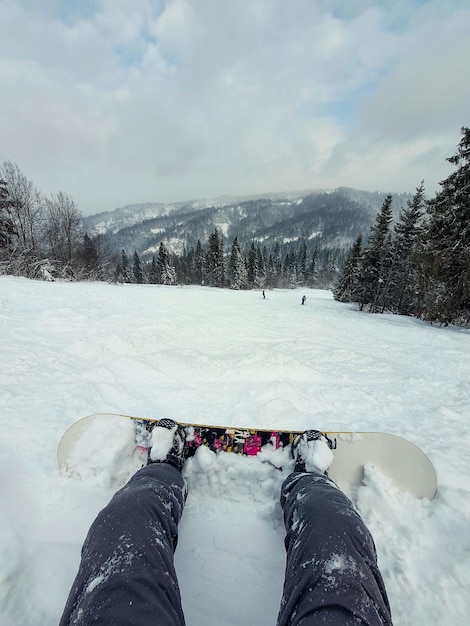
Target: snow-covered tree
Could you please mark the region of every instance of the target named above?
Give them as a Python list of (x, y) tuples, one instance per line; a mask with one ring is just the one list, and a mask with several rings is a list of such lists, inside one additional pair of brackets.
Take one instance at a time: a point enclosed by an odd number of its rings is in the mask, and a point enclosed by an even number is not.
[(338, 279), (334, 288), (333, 293), (335, 299), (342, 302), (352, 302), (356, 301), (360, 264), (362, 249), (362, 235), (359, 235), (351, 249), (349, 255), (343, 268), (339, 275)]
[(101, 265), (98, 251), (94, 243), (88, 234), (89, 233), (85, 233), (83, 239), (83, 243), (79, 254), (79, 258), (83, 269), (82, 271), (84, 276), (91, 279), (98, 280), (102, 278), (101, 273)]
[(282, 275), (282, 267), (283, 267), (281, 255), (280, 246), (278, 242), (276, 242), (273, 247), (272, 251), (269, 257), (267, 276), (267, 283), (269, 287), (278, 287), (280, 283)]
[(283, 271), (283, 281), (282, 283), (284, 287), (292, 289), (297, 286), (297, 271), (296, 254), (293, 252), (289, 253), (289, 251), (284, 258)]
[(11, 201), (9, 197), (9, 193), (6, 181), (0, 179), (0, 259), (7, 258), (13, 250), (17, 236), (13, 220), (10, 213)]
[(223, 241), (216, 228), (213, 233), (209, 236), (208, 249), (205, 258), (205, 273), (207, 277), (207, 281), (210, 286), (223, 287), (225, 280), (225, 274), (223, 248)]
[(114, 277), (115, 282), (127, 283), (131, 283), (131, 278), (129, 264), (129, 260), (125, 250), (123, 248), (118, 259), (116, 266)]
[(412, 313), (418, 305), (418, 277), (415, 259), (419, 238), (422, 231), (422, 219), (426, 206), (426, 202), (423, 181), (417, 188), (412, 201), (407, 201), (407, 207), (401, 211), (397, 222), (394, 227), (393, 256), (389, 282), (386, 287), (388, 308), (395, 312), (406, 315)]
[(262, 251), (259, 244), (257, 244), (256, 252), (257, 254), (257, 263), (258, 267), (257, 276), (257, 287), (264, 287), (266, 282), (266, 267), (267, 263), (266, 256), (267, 258), (266, 250), (265, 246)]
[(464, 126), (461, 130), (462, 136), (455, 155), (446, 160), (458, 168), (440, 183), (441, 189), (430, 203), (428, 208), (429, 218), (423, 237), (423, 245), (420, 256), (421, 281), (424, 294), (424, 314), (428, 319), (448, 323), (453, 322), (470, 323), (470, 129)]
[(306, 274), (306, 285), (312, 287), (316, 284), (318, 277), (317, 259), (318, 253), (317, 247), (315, 247), (310, 259), (307, 263)]
[(59, 261), (63, 266), (71, 266), (74, 254), (78, 247), (82, 239), (82, 216), (76, 204), (71, 196), (61, 191), (56, 194), (53, 194), (45, 200), (46, 214), (46, 233), (48, 253), (55, 261)]
[(193, 279), (196, 284), (203, 284), (205, 277), (205, 254), (200, 240), (198, 238), (195, 250), (192, 270), (193, 274)]
[(157, 264), (155, 255), (153, 255), (150, 264), (150, 266), (148, 270), (148, 279), (150, 284), (159, 284), (159, 280)]
[(305, 242), (302, 242), (300, 245), (297, 256), (297, 275), (299, 284), (306, 284), (307, 280), (307, 246)]
[(134, 251), (133, 264), (133, 274), (134, 282), (138, 284), (143, 284), (144, 280), (142, 266), (139, 255), (138, 255), (137, 251)]
[(177, 283), (175, 269), (171, 262), (170, 254), (163, 242), (160, 242), (157, 260), (157, 274), (159, 278), (159, 283), (165, 285), (173, 285)]
[(375, 223), (371, 227), (367, 248), (363, 252), (361, 267), (358, 283), (358, 293), (361, 310), (368, 305), (370, 312), (384, 312), (384, 288), (390, 267), (391, 261), (391, 236), (392, 208), (392, 196), (388, 193), (381, 208), (376, 217)]
[(8, 190), (8, 216), (16, 236), (16, 253), (24, 255), (28, 255), (35, 260), (39, 257), (42, 240), (44, 221), (44, 204), (40, 193), (32, 182), (27, 178), (16, 164), (5, 160), (0, 166), (0, 178), (4, 183), (3, 188)]
[(244, 289), (247, 287), (248, 279), (246, 263), (241, 251), (238, 239), (236, 236), (234, 241), (233, 241), (229, 263), (228, 273), (229, 285), (231, 289)]

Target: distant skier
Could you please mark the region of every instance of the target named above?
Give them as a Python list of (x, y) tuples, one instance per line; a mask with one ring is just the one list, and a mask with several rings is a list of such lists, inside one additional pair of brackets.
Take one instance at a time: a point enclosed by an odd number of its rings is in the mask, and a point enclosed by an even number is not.
[(265, 290), (264, 291), (263, 289), (262, 294), (264, 300), (266, 298), (265, 294)]
[[(60, 622), (60, 626), (87, 626), (93, 624), (181, 626), (185, 624), (174, 563), (174, 554), (178, 537), (178, 527), (188, 489), (181, 473), (184, 461), (185, 430), (174, 421), (163, 418), (153, 430), (147, 466), (138, 471), (99, 514), (90, 529), (82, 550), (81, 562)], [(286, 533), (285, 543), (287, 555), (284, 586), (277, 626), (318, 626), (328, 624), (334, 626), (392, 626), (391, 615), (385, 587), (378, 567), (375, 546), (371, 535), (351, 502), (325, 474), (333, 456), (329, 439), (318, 431), (308, 430), (294, 440), (292, 448), (295, 467), (282, 486), (281, 497)]]
[(302, 296), (301, 305), (305, 305), (306, 300), (306, 296), (304, 295)]

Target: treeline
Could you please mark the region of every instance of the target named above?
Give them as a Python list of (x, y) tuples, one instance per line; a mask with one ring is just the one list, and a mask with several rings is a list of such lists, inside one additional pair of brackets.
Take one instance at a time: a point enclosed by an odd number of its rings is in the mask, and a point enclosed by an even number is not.
[(237, 236), (230, 244), (216, 228), (203, 245), (199, 239), (196, 246), (185, 250), (180, 255), (173, 253), (162, 241), (156, 254), (142, 260), (138, 253), (124, 250), (117, 254), (106, 235), (92, 237), (84, 230), (82, 216), (72, 197), (61, 191), (48, 197), (44, 196), (13, 162), (5, 161), (0, 166), (0, 274), (22, 275), (30, 278), (78, 280), (95, 280), (172, 285), (196, 284), (237, 289), (264, 288), (292, 288), (298, 286), (329, 288), (333, 285), (347, 253), (342, 249), (322, 248), (298, 241), (266, 246), (251, 242), (240, 243)]
[(345, 259), (345, 251), (340, 249), (309, 247), (305, 241), (281, 245), (277, 243), (270, 247), (262, 246), (258, 243), (251, 242), (245, 251), (237, 236), (228, 248), (221, 233), (215, 228), (204, 245), (198, 240), (196, 246), (184, 251), (182, 255), (173, 254), (161, 241), (158, 251), (150, 260), (143, 262), (136, 251), (130, 256), (122, 249), (113, 277), (116, 282), (161, 284), (166, 285), (186, 285), (193, 284), (236, 289), (273, 288), (293, 288), (300, 286), (327, 288), (332, 286)]
[(470, 325), (470, 129), (464, 127), (455, 155), (447, 159), (456, 169), (441, 184), (441, 189), (433, 199), (426, 199), (422, 183), (394, 224), (391, 205), (393, 197), (387, 196), (372, 226), (366, 244), (360, 235), (348, 254), (341, 249), (316, 247), (309, 241), (295, 241), (265, 246), (258, 242), (241, 241), (236, 237), (228, 243), (216, 228), (203, 245), (199, 239), (196, 245), (176, 255), (162, 242), (153, 255), (142, 260), (137, 253), (123, 250), (118, 254), (112, 249), (106, 236), (91, 237), (84, 231), (82, 217), (73, 199), (62, 191), (45, 198), (15, 164), (5, 160), (0, 166), (0, 273), (47, 279), (101, 280), (172, 285), (201, 284), (235, 289), (312, 287), (327, 288), (334, 286), (334, 297), (341, 302), (355, 302), (361, 310), (412, 315), (429, 321)]
[(334, 288), (334, 297), (339, 301), (357, 303), (360, 309), (376, 313), (389, 312), (414, 316), (433, 322), (470, 325), (470, 129), (465, 127), (461, 129), (462, 137), (455, 155), (446, 159), (457, 168), (440, 184), (441, 188), (433, 199), (426, 199), (423, 184), (419, 186), (413, 199), (401, 213), (396, 223), (392, 224), (391, 196), (387, 196), (370, 231), (366, 246), (359, 236), (350, 252)]

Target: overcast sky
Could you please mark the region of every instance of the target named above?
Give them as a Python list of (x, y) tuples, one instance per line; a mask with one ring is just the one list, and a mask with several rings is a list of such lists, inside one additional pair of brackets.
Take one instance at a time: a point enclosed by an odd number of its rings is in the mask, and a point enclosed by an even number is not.
[(0, 0), (0, 160), (14, 161), (45, 195), (61, 190), (72, 195), (84, 215), (138, 202), (171, 201), (341, 186), (393, 192), (413, 191), (423, 178), (429, 196), (453, 168), (444, 160), (455, 152), (462, 126), (470, 126), (470, 1), (463, 0)]

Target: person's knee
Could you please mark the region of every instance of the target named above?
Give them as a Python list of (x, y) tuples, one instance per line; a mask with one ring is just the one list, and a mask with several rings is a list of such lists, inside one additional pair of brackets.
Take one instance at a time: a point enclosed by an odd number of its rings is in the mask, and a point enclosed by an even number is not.
[(316, 514), (328, 515), (333, 515), (337, 513), (343, 513), (347, 514), (354, 509), (352, 502), (346, 496), (328, 477), (314, 474), (293, 474), (291, 479), (285, 481), (281, 494), (281, 505), (284, 507), (296, 508), (299, 513), (303, 513), (309, 516)]

